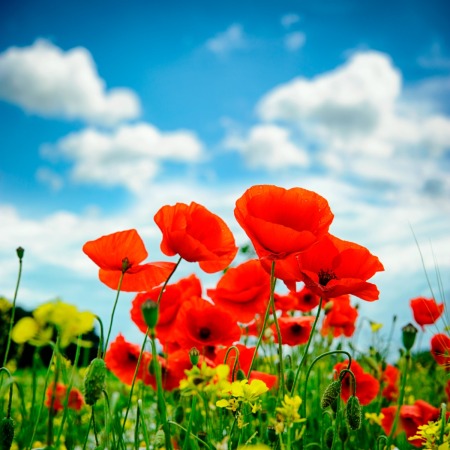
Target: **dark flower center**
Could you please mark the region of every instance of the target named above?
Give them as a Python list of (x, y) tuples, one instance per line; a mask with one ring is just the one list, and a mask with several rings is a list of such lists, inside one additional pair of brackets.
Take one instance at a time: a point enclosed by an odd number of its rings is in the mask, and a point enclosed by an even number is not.
[(200, 338), (204, 340), (208, 339), (211, 334), (210, 328), (202, 327), (199, 332), (199, 334)]
[(320, 270), (318, 274), (319, 280), (319, 284), (323, 286), (326, 286), (330, 280), (335, 279), (337, 279), (337, 277), (332, 270)]
[(302, 327), (298, 324), (293, 324), (291, 327), (291, 332), (296, 335), (301, 333)]
[(303, 301), (306, 303), (308, 303), (312, 301), (313, 300), (313, 296), (310, 294), (305, 294), (303, 297)]
[(135, 355), (131, 353), (127, 353), (127, 358), (130, 363), (137, 363), (138, 359)]

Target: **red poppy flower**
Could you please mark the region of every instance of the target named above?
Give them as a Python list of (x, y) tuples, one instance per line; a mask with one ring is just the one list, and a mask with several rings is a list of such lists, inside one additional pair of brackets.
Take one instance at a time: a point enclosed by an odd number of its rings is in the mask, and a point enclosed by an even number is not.
[[(278, 322), (281, 335), (282, 343), (293, 346), (304, 344), (308, 341), (312, 328), (312, 324), (314, 321), (314, 317), (310, 316), (303, 316), (299, 317), (282, 317), (278, 318)], [(278, 344), (278, 334), (274, 323), (271, 327), (274, 337), (274, 341)]]
[(132, 229), (104, 236), (92, 241), (88, 241), (83, 247), (83, 252), (95, 263), (100, 267), (99, 272), (99, 277), (102, 282), (112, 289), (117, 289), (122, 274), (124, 272), (121, 290), (127, 292), (136, 292), (149, 290), (165, 281), (173, 270), (175, 266), (174, 263), (166, 262), (160, 262), (140, 264), (148, 255), (143, 242), (136, 230)]
[[(111, 344), (105, 355), (105, 362), (108, 369), (125, 384), (131, 385), (136, 367), (141, 348), (138, 345), (127, 342), (120, 333)], [(151, 359), (151, 354), (144, 351), (137, 376), (137, 380), (145, 381), (148, 376), (148, 365)]]
[(372, 301), (378, 299), (379, 291), (375, 285), (366, 281), (377, 272), (385, 270), (376, 256), (372, 255), (366, 248), (357, 244), (339, 239), (331, 235), (327, 235), (318, 243), (308, 250), (299, 254), (296, 258), (298, 262), (298, 272), (297, 279), (303, 281), (307, 288), (326, 299), (337, 297), (348, 294), (354, 295), (364, 300)]
[(168, 256), (178, 255), (189, 262), (199, 262), (201, 269), (208, 273), (214, 273), (224, 269), (231, 263), (238, 251), (231, 231), (222, 219), (197, 203), (193, 202), (189, 205), (178, 203), (173, 206), (166, 205), (159, 210), (154, 217), (155, 222), (162, 231), (163, 237), (161, 244), (161, 251)]
[[(255, 347), (248, 347), (242, 344), (235, 344), (239, 351), (239, 355), (237, 369), (241, 369), (246, 375), (248, 371), (253, 357)], [(223, 348), (218, 350), (217, 351), (214, 361), (215, 365), (224, 364), (225, 358), (228, 348)], [(228, 355), (226, 364), (230, 367), (230, 376), (236, 360), (236, 352), (232, 348)]]
[(434, 358), (438, 364), (450, 369), (450, 337), (445, 334), (440, 333), (433, 336), (431, 340), (431, 353)]
[(286, 189), (272, 185), (257, 185), (248, 189), (236, 202), (235, 215), (237, 221), (244, 230), (251, 241), (259, 258), (282, 259), (288, 255), (300, 252), (312, 246), (326, 233), (334, 217), (326, 200), (314, 192), (300, 188)]
[(396, 400), (398, 396), (399, 390), (398, 385), (400, 374), (399, 369), (394, 366), (388, 364), (382, 375), (382, 380), (384, 387), (382, 392), (382, 396), (391, 402)]
[(252, 370), (251, 374), (250, 375), (249, 382), (250, 382), (255, 379), (263, 381), (269, 389), (271, 389), (278, 384), (278, 376), (276, 375), (271, 374), (263, 372)]
[(439, 318), (442, 314), (444, 309), (444, 304), (437, 304), (435, 300), (431, 298), (418, 297), (410, 301), (410, 305), (413, 312), (413, 315), (416, 322), (419, 325), (424, 329), (424, 325), (430, 325), (435, 323)]
[[(172, 333), (175, 325), (177, 315), (182, 302), (189, 301), (191, 297), (200, 297), (202, 293), (202, 287), (199, 279), (194, 274), (186, 278), (180, 280), (176, 283), (167, 285), (160, 301), (159, 310), (159, 316), (156, 328), (156, 334), (160, 342), (164, 342)], [(143, 317), (141, 307), (148, 300), (152, 300), (156, 302), (160, 294), (162, 287), (157, 287), (148, 292), (138, 294), (134, 299), (132, 303), (132, 307), (130, 312), (131, 318), (144, 334), (147, 330), (147, 325)]]
[[(56, 383), (56, 389), (54, 384), (49, 386), (46, 393), (46, 397), (45, 406), (49, 408), (52, 403), (52, 398), (54, 395), (53, 404), (53, 408), (54, 412), (61, 411), (64, 409), (64, 404), (66, 400), (67, 390), (67, 386), (61, 383)], [(76, 411), (80, 410), (84, 404), (84, 400), (83, 396), (79, 390), (75, 388), (72, 388), (69, 394), (67, 407)]]
[(173, 334), (169, 339), (177, 342), (181, 348), (188, 349), (196, 346), (202, 353), (205, 348), (212, 347), (219, 345), (228, 346), (239, 340), (240, 336), (240, 329), (232, 315), (223, 309), (201, 298), (192, 298), (190, 302), (184, 302), (181, 307), (178, 314), (175, 330)]
[(358, 316), (358, 311), (350, 303), (350, 295), (344, 295), (333, 299), (333, 301), (327, 304), (326, 313), (322, 325), (321, 334), (326, 336), (330, 333), (335, 337), (343, 335), (347, 337), (352, 336), (355, 330), (355, 323)]
[[(355, 376), (356, 382), (356, 395), (362, 405), (368, 405), (377, 396), (380, 386), (378, 380), (364, 370), (359, 364), (359, 363), (353, 360), (350, 368)], [(341, 390), (341, 397), (346, 403), (353, 392), (352, 387), (352, 379), (350, 374), (346, 373), (342, 381)], [(339, 363), (334, 366), (335, 374), (335, 379), (338, 379), (342, 370), (347, 368), (348, 364), (348, 360), (343, 362)]]
[(282, 312), (282, 314), (288, 313), (288, 312), (296, 310), (297, 302), (298, 304), (297, 298), (290, 294), (290, 293), (283, 295), (276, 293), (274, 293), (274, 297), (275, 309)]
[(320, 297), (305, 286), (299, 291), (295, 291), (297, 290), (290, 291), (290, 295), (297, 299), (297, 301), (295, 309), (302, 312), (311, 312), (314, 308), (318, 306), (320, 301)]
[(232, 314), (238, 322), (247, 323), (253, 320), (256, 314), (264, 314), (269, 300), (270, 292), (270, 277), (266, 271), (261, 267), (259, 260), (251, 260), (241, 264), (237, 267), (228, 269), (219, 281), (216, 288), (207, 290), (208, 296), (213, 300), (215, 304), (222, 307)]
[[(414, 436), (417, 432), (419, 426), (427, 424), (430, 421), (434, 421), (438, 420), (440, 413), (439, 409), (422, 400), (418, 400), (412, 405), (402, 405), (400, 411), (400, 419), (397, 427), (395, 433), (397, 435), (404, 431), (406, 434), (407, 438)], [(382, 427), (387, 435), (390, 434), (397, 409), (397, 406), (389, 406), (389, 407), (381, 409), (381, 412), (384, 416), (381, 422)], [(409, 443), (417, 447), (422, 447), (423, 442), (420, 440), (413, 440)]]

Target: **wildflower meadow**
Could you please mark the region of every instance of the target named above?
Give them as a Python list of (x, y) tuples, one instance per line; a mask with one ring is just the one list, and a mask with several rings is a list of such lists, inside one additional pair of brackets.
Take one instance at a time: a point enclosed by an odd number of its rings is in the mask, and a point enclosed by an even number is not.
[[(164, 205), (154, 215), (154, 225), (161, 231), (161, 256), (148, 258), (145, 244), (136, 229), (121, 230), (106, 236), (94, 236), (80, 250), (98, 266), (99, 281), (111, 289), (111, 317), (106, 324), (93, 311), (80, 311), (77, 307), (59, 300), (42, 303), (28, 315), (18, 316), (21, 272), (26, 269), (26, 249), (17, 247), (19, 270), (14, 299), (0, 299), (1, 366), (0, 373), (0, 449), (218, 449), (278, 450), (305, 449), (448, 449), (450, 429), (447, 409), (450, 393), (447, 370), (450, 360), (450, 338), (445, 328), (431, 338), (430, 351), (417, 351), (417, 342), (425, 327), (432, 326), (445, 313), (443, 299), (417, 297), (411, 300), (411, 323), (398, 324), (393, 310), (391, 338), (396, 327), (402, 328), (402, 343), (379, 339), (381, 324), (369, 321), (372, 344), (368, 350), (360, 351), (357, 337), (362, 323), (355, 302), (378, 302), (379, 288), (369, 280), (384, 269), (382, 262), (366, 248), (328, 233), (331, 223), (340, 219), (334, 216), (326, 199), (314, 192), (299, 187), (288, 189), (272, 185), (251, 186), (236, 202), (234, 217), (249, 239), (249, 245), (239, 249), (227, 223), (199, 203)], [(129, 307), (131, 319), (142, 332), (142, 342), (129, 342), (122, 334), (112, 335), (116, 309), (122, 291), (136, 294)], [(198, 271), (206, 274), (221, 273), (215, 288), (204, 289)], [(192, 274), (181, 279), (176, 272), (180, 264), (192, 266)], [(388, 359), (389, 351), (397, 356), (395, 361)]]

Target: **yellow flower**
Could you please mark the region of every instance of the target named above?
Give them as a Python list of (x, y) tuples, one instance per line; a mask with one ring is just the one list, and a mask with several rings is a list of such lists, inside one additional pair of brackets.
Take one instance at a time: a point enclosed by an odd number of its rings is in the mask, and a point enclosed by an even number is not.
[(415, 436), (410, 437), (409, 440), (422, 440), (422, 448), (429, 449), (448, 450), (448, 443), (450, 431), (450, 424), (445, 424), (443, 440), (444, 442), (436, 448), (437, 442), (440, 440), (442, 423), (441, 421), (434, 422), (430, 420), (427, 424), (421, 425), (418, 428)]
[(384, 418), (384, 414), (382, 413), (379, 414), (366, 412), (365, 415), (366, 420), (368, 420), (371, 425), (376, 424), (380, 426), (381, 426), (382, 419)]
[(31, 340), (38, 334), (40, 328), (36, 320), (31, 317), (24, 317), (18, 321), (13, 327), (11, 336), (12, 340), (18, 344), (22, 344)]
[(179, 385), (182, 395), (192, 395), (201, 392), (214, 392), (223, 390), (230, 384), (227, 380), (230, 369), (228, 365), (222, 364), (215, 367), (209, 367), (204, 361), (200, 367), (194, 365), (191, 370), (185, 370), (186, 378), (181, 380)]
[(370, 323), (371, 331), (374, 333), (378, 332), (383, 326), (383, 324), (382, 323), (378, 323), (374, 322), (371, 321)]
[(284, 421), (288, 423), (302, 422), (306, 420), (301, 418), (298, 411), (303, 400), (297, 395), (291, 398), (287, 393), (282, 402), (282, 407), (277, 407), (276, 410), (283, 418), (283, 422)]

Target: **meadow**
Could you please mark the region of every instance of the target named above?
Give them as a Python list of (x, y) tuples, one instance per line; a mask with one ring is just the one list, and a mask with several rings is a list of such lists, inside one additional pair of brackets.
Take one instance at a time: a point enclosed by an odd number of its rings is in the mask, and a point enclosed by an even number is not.
[[(377, 302), (380, 291), (369, 279), (384, 269), (382, 262), (365, 247), (329, 234), (329, 226), (335, 219), (326, 199), (307, 189), (260, 185), (250, 187), (236, 202), (235, 217), (251, 243), (239, 249), (225, 221), (198, 203), (165, 205), (153, 217), (161, 233), (161, 253), (174, 260), (146, 262), (148, 255), (143, 241), (136, 229), (118, 231), (89, 241), (81, 249), (99, 268), (99, 280), (111, 289), (111, 316), (107, 325), (92, 311), (83, 311), (61, 300), (44, 302), (27, 315), (16, 316), (23, 262), (27, 251), (17, 247), (19, 267), (14, 299), (0, 299), (1, 368), (0, 373), (0, 449), (236, 449), (260, 450), (323, 449), (448, 449), (450, 429), (448, 422), (450, 343), (447, 328), (433, 335), (429, 351), (416, 351), (421, 334), (444, 314), (444, 300), (419, 297), (410, 300), (412, 323), (399, 325), (394, 314), (388, 335), (382, 333), (382, 325), (360, 316), (355, 301)], [(128, 342), (123, 335), (110, 335), (121, 291), (136, 293), (130, 305), (130, 318), (142, 332), (142, 342)], [(205, 274), (222, 273), (215, 288), (205, 289), (196, 273), (180, 279), (176, 274), (179, 264), (196, 264)], [(370, 334), (370, 349), (360, 349), (361, 333)], [(402, 343), (396, 343), (391, 339), (397, 326), (402, 330)], [(393, 353), (399, 357), (393, 362), (387, 357)], [(235, 263), (239, 251), (241, 263)]]

